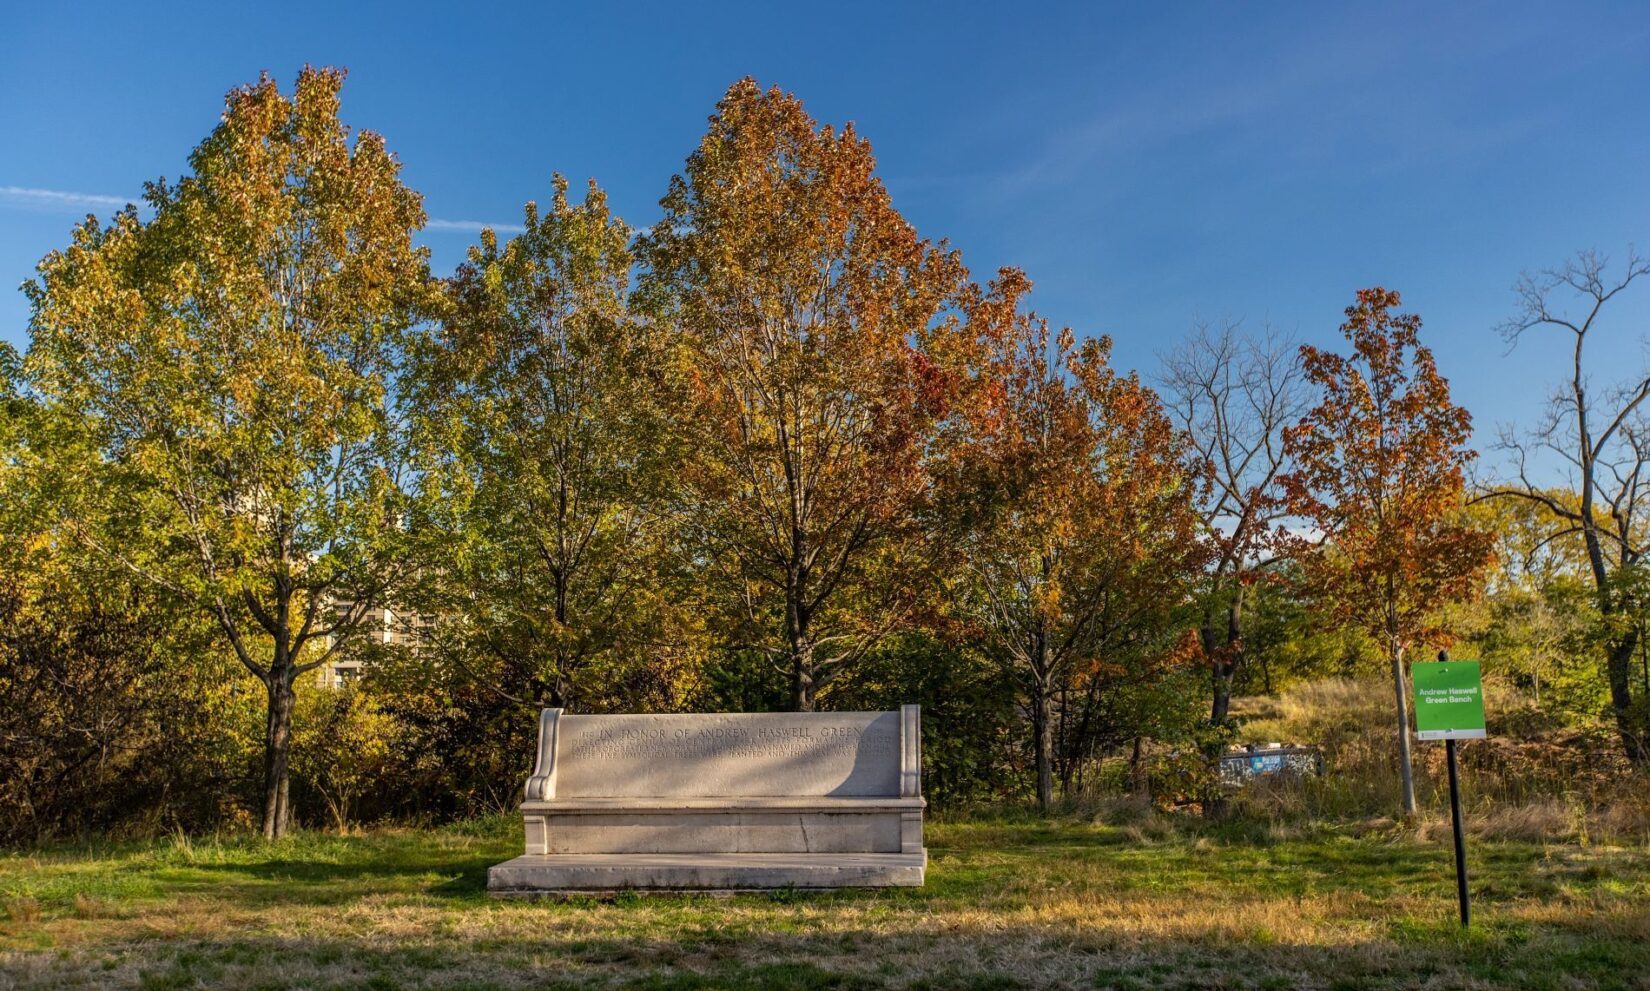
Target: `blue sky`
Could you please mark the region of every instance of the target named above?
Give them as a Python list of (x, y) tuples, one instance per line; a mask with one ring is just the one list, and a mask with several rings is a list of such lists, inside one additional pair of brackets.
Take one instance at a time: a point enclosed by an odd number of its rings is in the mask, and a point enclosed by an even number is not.
[[(872, 142), (896, 204), (926, 236), (950, 238), (978, 273), (1018, 264), (1036, 280), (1035, 306), (1054, 321), (1117, 339), (1119, 362), (1148, 372), (1195, 320), (1238, 317), (1328, 344), (1356, 288), (1377, 283), (1400, 289), (1481, 432), (1537, 416), (1562, 344), (1531, 340), (1509, 356), (1492, 328), (1511, 313), (1515, 276), (1591, 246), (1619, 257), (1634, 240), (1650, 251), (1650, 4), (1398, 4), (811, 4), (793, 11), (771, 2), (746, 5), (511, 5), (182, 4), (127, 9), (80, 4), (12, 6), (0, 60), (0, 283), (16, 287), (87, 209), (104, 214), (155, 175), (175, 176), (217, 119), (223, 92), (268, 70), (286, 86), (304, 62), (347, 66), (345, 120), (384, 133), (433, 217), (450, 224), (423, 234), (439, 270), (451, 270), (473, 236), (462, 222), (518, 223), (523, 201), (547, 197), (551, 171), (599, 179), (624, 217), (646, 225), (725, 86), (744, 74), (795, 91), (824, 122), (853, 121)], [(1601, 380), (1644, 368), (1650, 284), (1622, 302), (1595, 358)], [(0, 338), (24, 344), (28, 317), (21, 293), (0, 289)]]

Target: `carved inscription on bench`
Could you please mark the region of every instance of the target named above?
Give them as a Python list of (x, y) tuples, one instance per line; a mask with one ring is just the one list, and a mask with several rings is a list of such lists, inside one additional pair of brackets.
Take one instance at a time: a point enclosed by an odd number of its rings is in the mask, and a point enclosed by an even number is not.
[(877, 713), (681, 715), (561, 716), (557, 745), (559, 773), (557, 797), (669, 797), (830, 796), (853, 797), (898, 795), (901, 746), (898, 712)]

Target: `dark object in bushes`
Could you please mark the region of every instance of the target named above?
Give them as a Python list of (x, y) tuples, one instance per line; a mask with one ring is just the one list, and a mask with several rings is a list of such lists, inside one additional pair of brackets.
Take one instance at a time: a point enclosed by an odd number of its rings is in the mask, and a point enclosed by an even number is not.
[(1220, 759), (1219, 774), (1221, 785), (1240, 787), (1260, 778), (1283, 776), (1303, 777), (1321, 775), (1324, 767), (1322, 753), (1316, 746), (1275, 746), (1260, 747), (1250, 745), (1224, 754)]

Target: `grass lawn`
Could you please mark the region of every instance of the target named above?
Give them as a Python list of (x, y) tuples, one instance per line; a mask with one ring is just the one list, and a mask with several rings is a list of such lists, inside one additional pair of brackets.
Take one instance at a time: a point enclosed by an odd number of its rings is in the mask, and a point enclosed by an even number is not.
[(1650, 988), (1650, 849), (1482, 842), (1473, 846), (1475, 926), (1465, 934), (1455, 925), (1449, 848), (1390, 832), (1323, 829), (1285, 838), (1242, 824), (1187, 835), (1171, 830), (1005, 818), (931, 823), (929, 884), (921, 890), (716, 896), (698, 895), (495, 902), (484, 893), (485, 869), (521, 851), (515, 822), (501, 819), (430, 831), (386, 830), (349, 838), (309, 833), (272, 846), (244, 838), (56, 848), (0, 854), (0, 988), (585, 988), (931, 988)]

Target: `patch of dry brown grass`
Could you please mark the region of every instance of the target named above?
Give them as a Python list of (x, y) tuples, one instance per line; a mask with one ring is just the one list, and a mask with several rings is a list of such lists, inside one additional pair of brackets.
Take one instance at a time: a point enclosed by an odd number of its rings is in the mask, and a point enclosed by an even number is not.
[(1453, 925), (1447, 842), (1430, 832), (1372, 825), (1360, 830), (1269, 829), (1192, 823), (1124, 802), (1058, 821), (1013, 817), (935, 824), (929, 885), (916, 891), (511, 901), (492, 901), (480, 891), (481, 869), (517, 849), (513, 822), (483, 836), (391, 830), (352, 838), (310, 837), (270, 847), (251, 842), (164, 844), (0, 859), (0, 898), (27, 907), (0, 924), (0, 987), (33, 988), (808, 988), (869, 989), (1153, 987), (1158, 988), (1636, 987), (1626, 975), (1650, 972), (1650, 849), (1483, 840), (1472, 851), (1481, 922), (1465, 936)]

